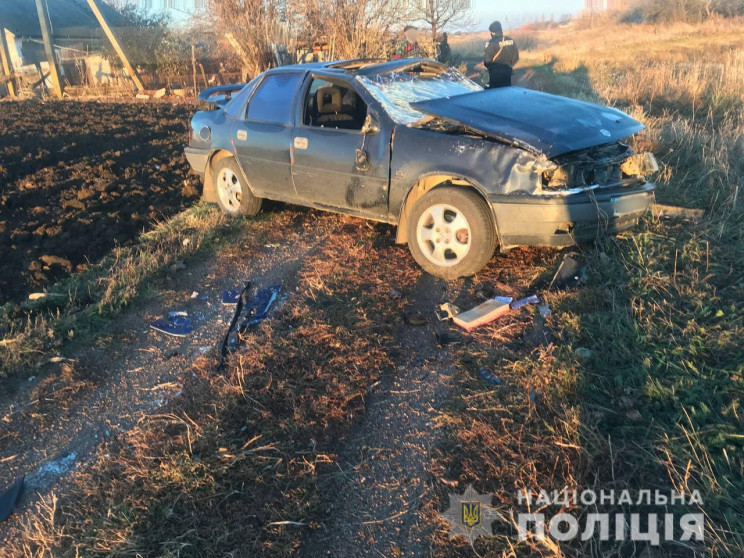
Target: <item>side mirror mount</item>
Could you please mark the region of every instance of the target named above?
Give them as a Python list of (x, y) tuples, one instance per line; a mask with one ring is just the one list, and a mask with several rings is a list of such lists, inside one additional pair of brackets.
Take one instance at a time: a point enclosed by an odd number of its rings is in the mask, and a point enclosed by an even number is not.
[(365, 135), (371, 135), (378, 134), (380, 131), (379, 123), (376, 117), (369, 113), (368, 113), (361, 131)]

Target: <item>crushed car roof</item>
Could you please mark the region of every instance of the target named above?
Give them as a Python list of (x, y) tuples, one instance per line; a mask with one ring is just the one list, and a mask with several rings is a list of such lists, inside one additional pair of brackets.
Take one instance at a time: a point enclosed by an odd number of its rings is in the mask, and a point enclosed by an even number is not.
[(406, 59), (387, 61), (380, 59), (350, 59), (341, 61), (321, 62), (298, 64), (278, 67), (271, 70), (271, 72), (284, 71), (292, 71), (325, 70), (356, 75), (363, 75), (368, 76), (377, 75), (410, 69), (423, 65), (434, 71), (444, 72), (448, 70), (448, 66), (429, 59)]

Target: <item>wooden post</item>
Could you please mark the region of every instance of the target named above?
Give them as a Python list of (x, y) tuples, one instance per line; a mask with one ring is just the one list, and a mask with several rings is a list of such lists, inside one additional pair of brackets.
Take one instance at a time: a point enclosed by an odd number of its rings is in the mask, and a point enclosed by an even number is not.
[(52, 81), (52, 85), (56, 95), (61, 99), (63, 94), (62, 83), (60, 77), (55, 55), (54, 50), (49, 18), (46, 2), (43, 0), (36, 0), (37, 11), (46, 55), (50, 70), (50, 76)]
[(16, 96), (16, 90), (13, 75), (13, 69), (12, 67), (5, 29), (0, 25), (0, 75), (7, 76), (8, 79), (6, 83), (6, 87), (9, 95), (12, 98)]
[(196, 59), (195, 56), (195, 47), (192, 42), (191, 48), (191, 52), (192, 72), (193, 81), (194, 97), (198, 96), (197, 85)]
[(142, 92), (146, 91), (138, 74), (127, 58), (119, 43), (110, 27), (106, 21), (95, 0), (86, 0), (110, 42), (120, 59), (130, 77), (133, 81), (138, 91)]

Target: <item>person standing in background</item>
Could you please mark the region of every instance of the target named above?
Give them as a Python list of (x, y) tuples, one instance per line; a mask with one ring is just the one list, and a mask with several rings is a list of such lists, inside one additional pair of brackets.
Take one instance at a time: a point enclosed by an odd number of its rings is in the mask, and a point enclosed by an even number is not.
[(498, 21), (494, 21), (489, 28), (491, 35), (491, 39), (486, 46), (484, 58), (484, 63), (489, 72), (489, 88), (495, 88), (511, 86), (512, 82), (513, 69), (519, 59), (519, 51), (513, 39), (504, 35), (501, 23)]
[(421, 58), (421, 50), (418, 41), (419, 33), (418, 29), (408, 24), (404, 29), (404, 39), (396, 45), (392, 59)]

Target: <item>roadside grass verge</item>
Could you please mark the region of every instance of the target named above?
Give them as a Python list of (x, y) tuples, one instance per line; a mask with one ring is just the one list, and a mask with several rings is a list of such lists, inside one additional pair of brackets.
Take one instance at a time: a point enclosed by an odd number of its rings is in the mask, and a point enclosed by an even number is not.
[(36, 367), (60, 351), (66, 343), (81, 339), (91, 339), (105, 323), (149, 288), (153, 279), (180, 260), (215, 248), (230, 235), (241, 229), (241, 222), (228, 220), (216, 209), (206, 204), (199, 204), (166, 221), (156, 224), (153, 229), (141, 235), (138, 242), (130, 246), (116, 248), (102, 260), (82, 272), (73, 274), (48, 289), (43, 299), (20, 304), (8, 303), (0, 308), (0, 379), (35, 375)]
[(203, 356), (194, 363), (181, 395), (123, 436), (101, 447), (93, 462), (71, 478), (72, 485), (59, 500), (51, 496), (14, 525), (8, 553), (27, 556), (128, 555), (187, 556), (286, 556), (296, 553), (308, 529), (319, 528), (335, 497), (318, 491), (318, 476), (339, 474), (334, 452), (364, 410), (372, 385), (392, 367), (396, 348), (395, 332), (405, 301), (389, 297), (391, 288), (413, 289), (421, 272), (404, 256), (405, 248), (392, 246), (387, 228), (381, 233), (374, 225), (338, 221), (338, 225), (319, 248), (306, 255), (293, 279), (283, 287), (288, 296), (264, 323), (244, 335), (241, 348), (231, 356), (223, 372), (216, 371), (214, 361)]
[[(568, 55), (565, 44), (554, 48), (570, 58), (566, 63), (559, 57), (553, 71), (582, 65), (596, 96), (630, 112), (646, 124), (649, 129), (637, 139), (637, 148), (654, 150), (663, 167), (656, 179), (660, 202), (706, 209), (706, 218), (699, 223), (647, 221), (637, 234), (612, 242), (606, 251), (609, 257), (588, 285), (607, 285), (603, 299), (614, 301), (611, 311), (586, 305), (580, 292), (573, 310), (581, 319), (581, 326), (572, 330), (571, 345), (588, 347), (603, 356), (579, 371), (591, 380), (579, 393), (592, 404), (615, 412), (595, 411), (589, 423), (595, 425), (595, 437), (614, 440), (611, 447), (595, 456), (608, 458), (607, 451), (612, 448), (616, 466), (594, 477), (605, 480), (623, 478), (629, 487), (637, 489), (671, 486), (688, 494), (697, 488), (705, 501), (700, 511), (706, 515), (706, 551), (713, 556), (738, 556), (744, 553), (744, 508), (740, 497), (744, 467), (744, 418), (741, 411), (744, 352), (740, 341), (744, 319), (741, 301), (744, 294), (744, 247), (741, 190), (744, 180), (741, 154), (744, 147), (744, 100), (742, 85), (744, 50), (741, 38), (731, 38), (724, 27), (703, 58), (690, 45), (675, 51), (671, 43), (665, 53), (663, 40), (648, 49), (653, 54), (642, 64), (628, 65), (623, 55), (603, 50), (603, 38), (595, 46), (599, 54)], [(634, 407), (643, 415), (636, 425), (627, 418)], [(612, 278), (626, 277), (621, 283)]]
[[(460, 492), (470, 482), (481, 492), (491, 491), (502, 518), (494, 524), (497, 537), (475, 543), (479, 555), (600, 556), (744, 556), (744, 484), (744, 415), (741, 404), (744, 393), (744, 352), (741, 341), (744, 325), (744, 246), (741, 189), (744, 184), (744, 109), (741, 22), (716, 21), (699, 26), (595, 28), (541, 36), (541, 49), (526, 54), (526, 76), (534, 88), (616, 106), (648, 125), (635, 142), (638, 149), (653, 150), (663, 168), (655, 178), (659, 202), (706, 210), (701, 222), (647, 219), (635, 230), (579, 252), (589, 268), (586, 282), (578, 290), (543, 294), (553, 310), (547, 321), (555, 339), (551, 348), (535, 348), (506, 334), (512, 316), (484, 329), (483, 351), (476, 355), (462, 352), (458, 392), (439, 419), (445, 438), (431, 465), (441, 486), (440, 501), (432, 504), (428, 518), (437, 527), (431, 537), (435, 556), (459, 556), (469, 551), (463, 541), (452, 543), (436, 514), (446, 505), (446, 492)], [(600, 541), (598, 536), (566, 543), (532, 538), (517, 545), (515, 522), (517, 492), (522, 488), (551, 491), (564, 489), (627, 490), (637, 496), (640, 490), (700, 492), (704, 504), (650, 509), (657, 513), (704, 513), (705, 542), (664, 542), (657, 549), (642, 543)], [(581, 517), (596, 511), (640, 512), (642, 507), (613, 509), (557, 507), (545, 510), (546, 520), (562, 511)], [(479, 379), (471, 359), (486, 363), (504, 382), (490, 387)], [(707, 43), (703, 52), (699, 48), (702, 36)]]

